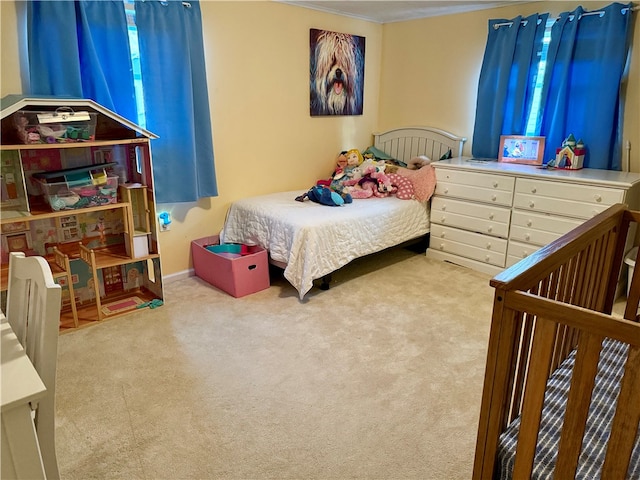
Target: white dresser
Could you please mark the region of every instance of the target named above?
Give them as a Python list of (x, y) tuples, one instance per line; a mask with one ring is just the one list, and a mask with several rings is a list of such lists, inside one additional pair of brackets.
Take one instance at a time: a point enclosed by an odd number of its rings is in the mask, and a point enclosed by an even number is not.
[(640, 208), (640, 174), (591, 169), (571, 171), (542, 169), (535, 166), (479, 161), (466, 156), (432, 163), (436, 170), (437, 183), (431, 206), (431, 232), (427, 257), (448, 261), (491, 274), (496, 274), (615, 203), (625, 203), (635, 209)]

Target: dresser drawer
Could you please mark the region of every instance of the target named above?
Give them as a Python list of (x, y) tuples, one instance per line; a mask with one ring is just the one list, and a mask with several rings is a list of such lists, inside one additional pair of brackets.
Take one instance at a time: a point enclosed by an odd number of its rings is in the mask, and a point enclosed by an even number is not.
[(431, 224), (430, 248), (469, 258), (501, 267), (504, 267), (507, 244), (506, 240), (501, 239), (467, 231), (449, 228), (441, 225)]
[(588, 219), (607, 209), (610, 205), (584, 203), (579, 201), (566, 200), (516, 193), (514, 199), (514, 208), (536, 212), (558, 214), (577, 218)]
[(515, 177), (502, 175), (487, 174), (465, 171), (451, 170), (436, 168), (436, 174), (437, 182), (451, 183), (485, 188), (495, 190), (500, 190), (508, 192), (514, 192)]
[(560, 182), (554, 182), (519, 178), (516, 182), (514, 201), (514, 206), (528, 210), (553, 213), (584, 218), (590, 218), (610, 206), (624, 200), (624, 191), (618, 189), (583, 185), (577, 185)]
[(504, 208), (495, 206), (466, 202), (438, 196), (432, 198), (431, 211), (431, 221), (435, 223), (458, 227), (499, 237), (507, 238), (509, 229), (509, 221), (511, 214), (511, 210)]
[(477, 187), (468, 185), (451, 183), (443, 181), (438, 181), (435, 190), (436, 195), (452, 197), (505, 206), (511, 206), (512, 202), (513, 192), (511, 191), (500, 190), (489, 188)]
[(558, 217), (515, 210), (512, 216), (510, 239), (512, 239), (541, 246), (545, 245), (549, 243), (583, 223), (583, 221), (568, 218)]

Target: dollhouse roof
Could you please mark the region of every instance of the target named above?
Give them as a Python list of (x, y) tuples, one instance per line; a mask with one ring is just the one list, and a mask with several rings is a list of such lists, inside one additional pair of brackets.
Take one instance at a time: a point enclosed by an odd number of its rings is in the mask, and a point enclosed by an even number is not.
[(69, 97), (49, 96), (17, 95), (7, 95), (0, 100), (0, 119), (4, 119), (16, 112), (21, 110), (36, 111), (42, 110), (47, 111), (54, 111), (60, 107), (69, 107), (76, 111), (85, 111), (99, 113), (98, 129), (103, 125), (106, 130), (115, 127), (120, 129), (124, 128), (133, 132), (137, 135), (146, 137), (150, 139), (158, 138), (158, 136), (90, 99), (84, 99)]

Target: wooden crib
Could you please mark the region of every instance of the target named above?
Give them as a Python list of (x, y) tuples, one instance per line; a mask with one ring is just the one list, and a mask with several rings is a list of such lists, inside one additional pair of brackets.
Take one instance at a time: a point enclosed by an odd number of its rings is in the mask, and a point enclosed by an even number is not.
[[(625, 254), (640, 219), (640, 214), (618, 203), (490, 280), (495, 294), (473, 475), (475, 480), (497, 478), (599, 478), (608, 479), (640, 478), (638, 427), (640, 420), (640, 324), (638, 320), (638, 306), (640, 298), (640, 268), (635, 268), (623, 317), (611, 315)], [(620, 351), (611, 357), (618, 363), (619, 375), (607, 388), (615, 393), (614, 399), (593, 393), (607, 378), (608, 360), (601, 360), (605, 357), (604, 345), (616, 344)], [(545, 421), (554, 407), (549, 406), (560, 390), (561, 411), (553, 421)], [(610, 418), (605, 421), (595, 417), (605, 410), (610, 411)], [(601, 444), (594, 446), (596, 436)]]

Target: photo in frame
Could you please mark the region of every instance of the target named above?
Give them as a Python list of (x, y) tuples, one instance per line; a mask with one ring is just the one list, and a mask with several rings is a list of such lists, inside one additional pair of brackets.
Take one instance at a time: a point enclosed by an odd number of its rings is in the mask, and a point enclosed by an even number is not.
[(355, 115), (363, 115), (363, 98), (365, 51), (365, 37), (348, 34), (310, 28), (310, 116)]
[(500, 137), (500, 149), (498, 159), (499, 162), (513, 163), (535, 165), (542, 165), (545, 145), (545, 137), (535, 136), (504, 135)]

